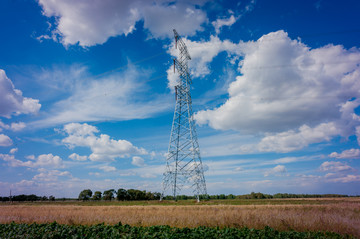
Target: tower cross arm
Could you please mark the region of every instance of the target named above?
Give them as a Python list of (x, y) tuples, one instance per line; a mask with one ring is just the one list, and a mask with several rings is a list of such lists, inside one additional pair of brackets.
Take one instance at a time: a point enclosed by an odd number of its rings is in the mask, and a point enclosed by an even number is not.
[(173, 29), (174, 33), (175, 42), (175, 46), (176, 48), (179, 47), (180, 51), (186, 56), (188, 60), (191, 60), (190, 53), (189, 55), (188, 50), (185, 44), (180, 36), (175, 29)]

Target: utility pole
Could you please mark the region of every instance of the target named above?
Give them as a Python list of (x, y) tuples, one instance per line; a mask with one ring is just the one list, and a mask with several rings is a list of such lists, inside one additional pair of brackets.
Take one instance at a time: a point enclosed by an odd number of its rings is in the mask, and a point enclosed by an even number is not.
[(172, 126), (168, 151), (166, 159), (166, 170), (164, 174), (162, 185), (163, 189), (160, 201), (162, 200), (166, 191), (171, 188), (174, 201), (184, 185), (189, 184), (198, 202), (200, 201), (200, 195), (207, 196), (207, 191), (202, 162), (201, 159), (200, 152), (192, 109), (192, 103), (190, 89), (192, 82), (189, 72), (188, 66), (188, 62), (191, 58), (185, 44), (174, 28), (175, 46), (179, 51), (178, 57), (174, 61), (174, 74), (176, 69), (179, 77), (175, 89), (175, 96), (176, 102)]

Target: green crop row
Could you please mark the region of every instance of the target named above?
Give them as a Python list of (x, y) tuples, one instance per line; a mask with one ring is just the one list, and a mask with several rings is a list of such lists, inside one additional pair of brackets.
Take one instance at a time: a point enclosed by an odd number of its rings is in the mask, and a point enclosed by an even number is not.
[(236, 228), (214, 228), (208, 227), (186, 228), (178, 228), (167, 226), (138, 227), (126, 225), (119, 223), (115, 225), (109, 225), (101, 224), (89, 226), (81, 225), (65, 225), (54, 222), (49, 224), (18, 224), (14, 223), (8, 224), (0, 224), (0, 238), (73, 238), (136, 238), (166, 238), (170, 239), (181, 238), (187, 239), (194, 238), (253, 238), (307, 238), (352, 238), (349, 236), (343, 236), (335, 233), (327, 232), (298, 232), (292, 231), (284, 232), (280, 232), (269, 227), (267, 227), (261, 230), (245, 228), (238, 229)]

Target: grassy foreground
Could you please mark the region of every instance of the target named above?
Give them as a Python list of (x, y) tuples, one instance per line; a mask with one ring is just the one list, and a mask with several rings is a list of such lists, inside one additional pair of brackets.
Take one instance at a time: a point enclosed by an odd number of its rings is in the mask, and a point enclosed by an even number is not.
[(269, 227), (266, 227), (262, 230), (243, 228), (239, 229), (233, 228), (211, 228), (207, 227), (187, 228), (177, 228), (166, 226), (134, 227), (127, 225), (117, 224), (112, 226), (101, 224), (89, 226), (81, 226), (83, 225), (73, 226), (63, 225), (55, 223), (47, 224), (13, 224), (0, 224), (0, 238), (81, 238), (165, 238), (187, 238), (205, 238), (209, 239), (214, 238), (250, 238), (297, 238), (351, 238), (334, 233), (312, 232), (296, 232), (292, 231), (286, 232), (280, 232)]
[(136, 227), (148, 227), (164, 225), (179, 228), (197, 228), (201, 226), (212, 228), (252, 228), (261, 230), (268, 226), (282, 232), (289, 231), (303, 232), (316, 231), (325, 231), (337, 233), (344, 235), (348, 234), (360, 239), (360, 198), (346, 198), (344, 199), (309, 199), (303, 200), (299, 199), (277, 200), (255, 200), (258, 204), (249, 204), (247, 200), (243, 201), (233, 201), (235, 205), (215, 204), (217, 202), (203, 202), (199, 204), (190, 201), (188, 205), (180, 205), (186, 202), (154, 202), (150, 205), (146, 204), (151, 202), (135, 202), (139, 205), (130, 204), (126, 202), (100, 202), (96, 204), (92, 202), (36, 203), (30, 204), (26, 203), (14, 204), (0, 204), (0, 223), (7, 224), (13, 222), (22, 224), (42, 223), (50, 223), (55, 221), (61, 224), (72, 225), (95, 225), (102, 223), (109, 225), (115, 225), (119, 222)]

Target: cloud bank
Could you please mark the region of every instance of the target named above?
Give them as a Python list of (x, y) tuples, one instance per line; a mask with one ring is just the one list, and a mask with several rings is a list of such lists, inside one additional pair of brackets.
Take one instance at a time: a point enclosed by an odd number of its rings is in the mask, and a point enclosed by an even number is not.
[[(360, 104), (359, 96), (360, 92), (359, 78), (360, 74), (360, 50), (356, 48), (346, 49), (339, 45), (328, 45), (320, 48), (312, 49), (304, 44), (299, 40), (291, 40), (284, 31), (277, 31), (263, 36), (255, 42), (251, 42), (235, 44), (228, 42), (217, 40), (218, 44), (209, 44), (217, 38), (212, 37), (209, 42), (196, 43), (211, 49), (207, 51), (209, 56), (205, 62), (203, 57), (198, 57), (198, 62), (203, 62), (206, 70), (202, 73), (207, 75), (206, 62), (210, 62), (213, 57), (222, 51), (237, 55), (243, 58), (239, 63), (239, 75), (230, 85), (228, 91), (229, 97), (225, 103), (214, 109), (200, 111), (194, 116), (199, 124), (207, 124), (217, 130), (234, 130), (251, 134), (266, 134), (257, 148), (261, 151), (269, 151), (288, 152), (300, 149), (310, 144), (329, 140), (338, 135), (345, 137), (355, 134), (356, 128), (360, 123), (360, 117), (353, 112)], [(194, 66), (196, 72), (203, 68)]]
[[(203, 5), (206, 1), (201, 0), (195, 1), (179, 1), (159, 0), (151, 1), (129, 0), (93, 0), (90, 5), (87, 0), (70, 1), (72, 0), (57, 1), (47, 0), (38, 0), (39, 4), (43, 10), (43, 14), (48, 17), (54, 17), (56, 20), (56, 28), (52, 33), (52, 38), (61, 41), (65, 46), (77, 44), (84, 47), (105, 43), (108, 38), (120, 35), (128, 35), (134, 31), (136, 23), (140, 21), (144, 21), (144, 27), (149, 30), (151, 35), (158, 38), (163, 38), (172, 34), (171, 29), (176, 28), (185, 35), (192, 35), (203, 28), (200, 26), (207, 21), (206, 13), (196, 6)], [(50, 38), (50, 36), (42, 36), (42, 38)]]

